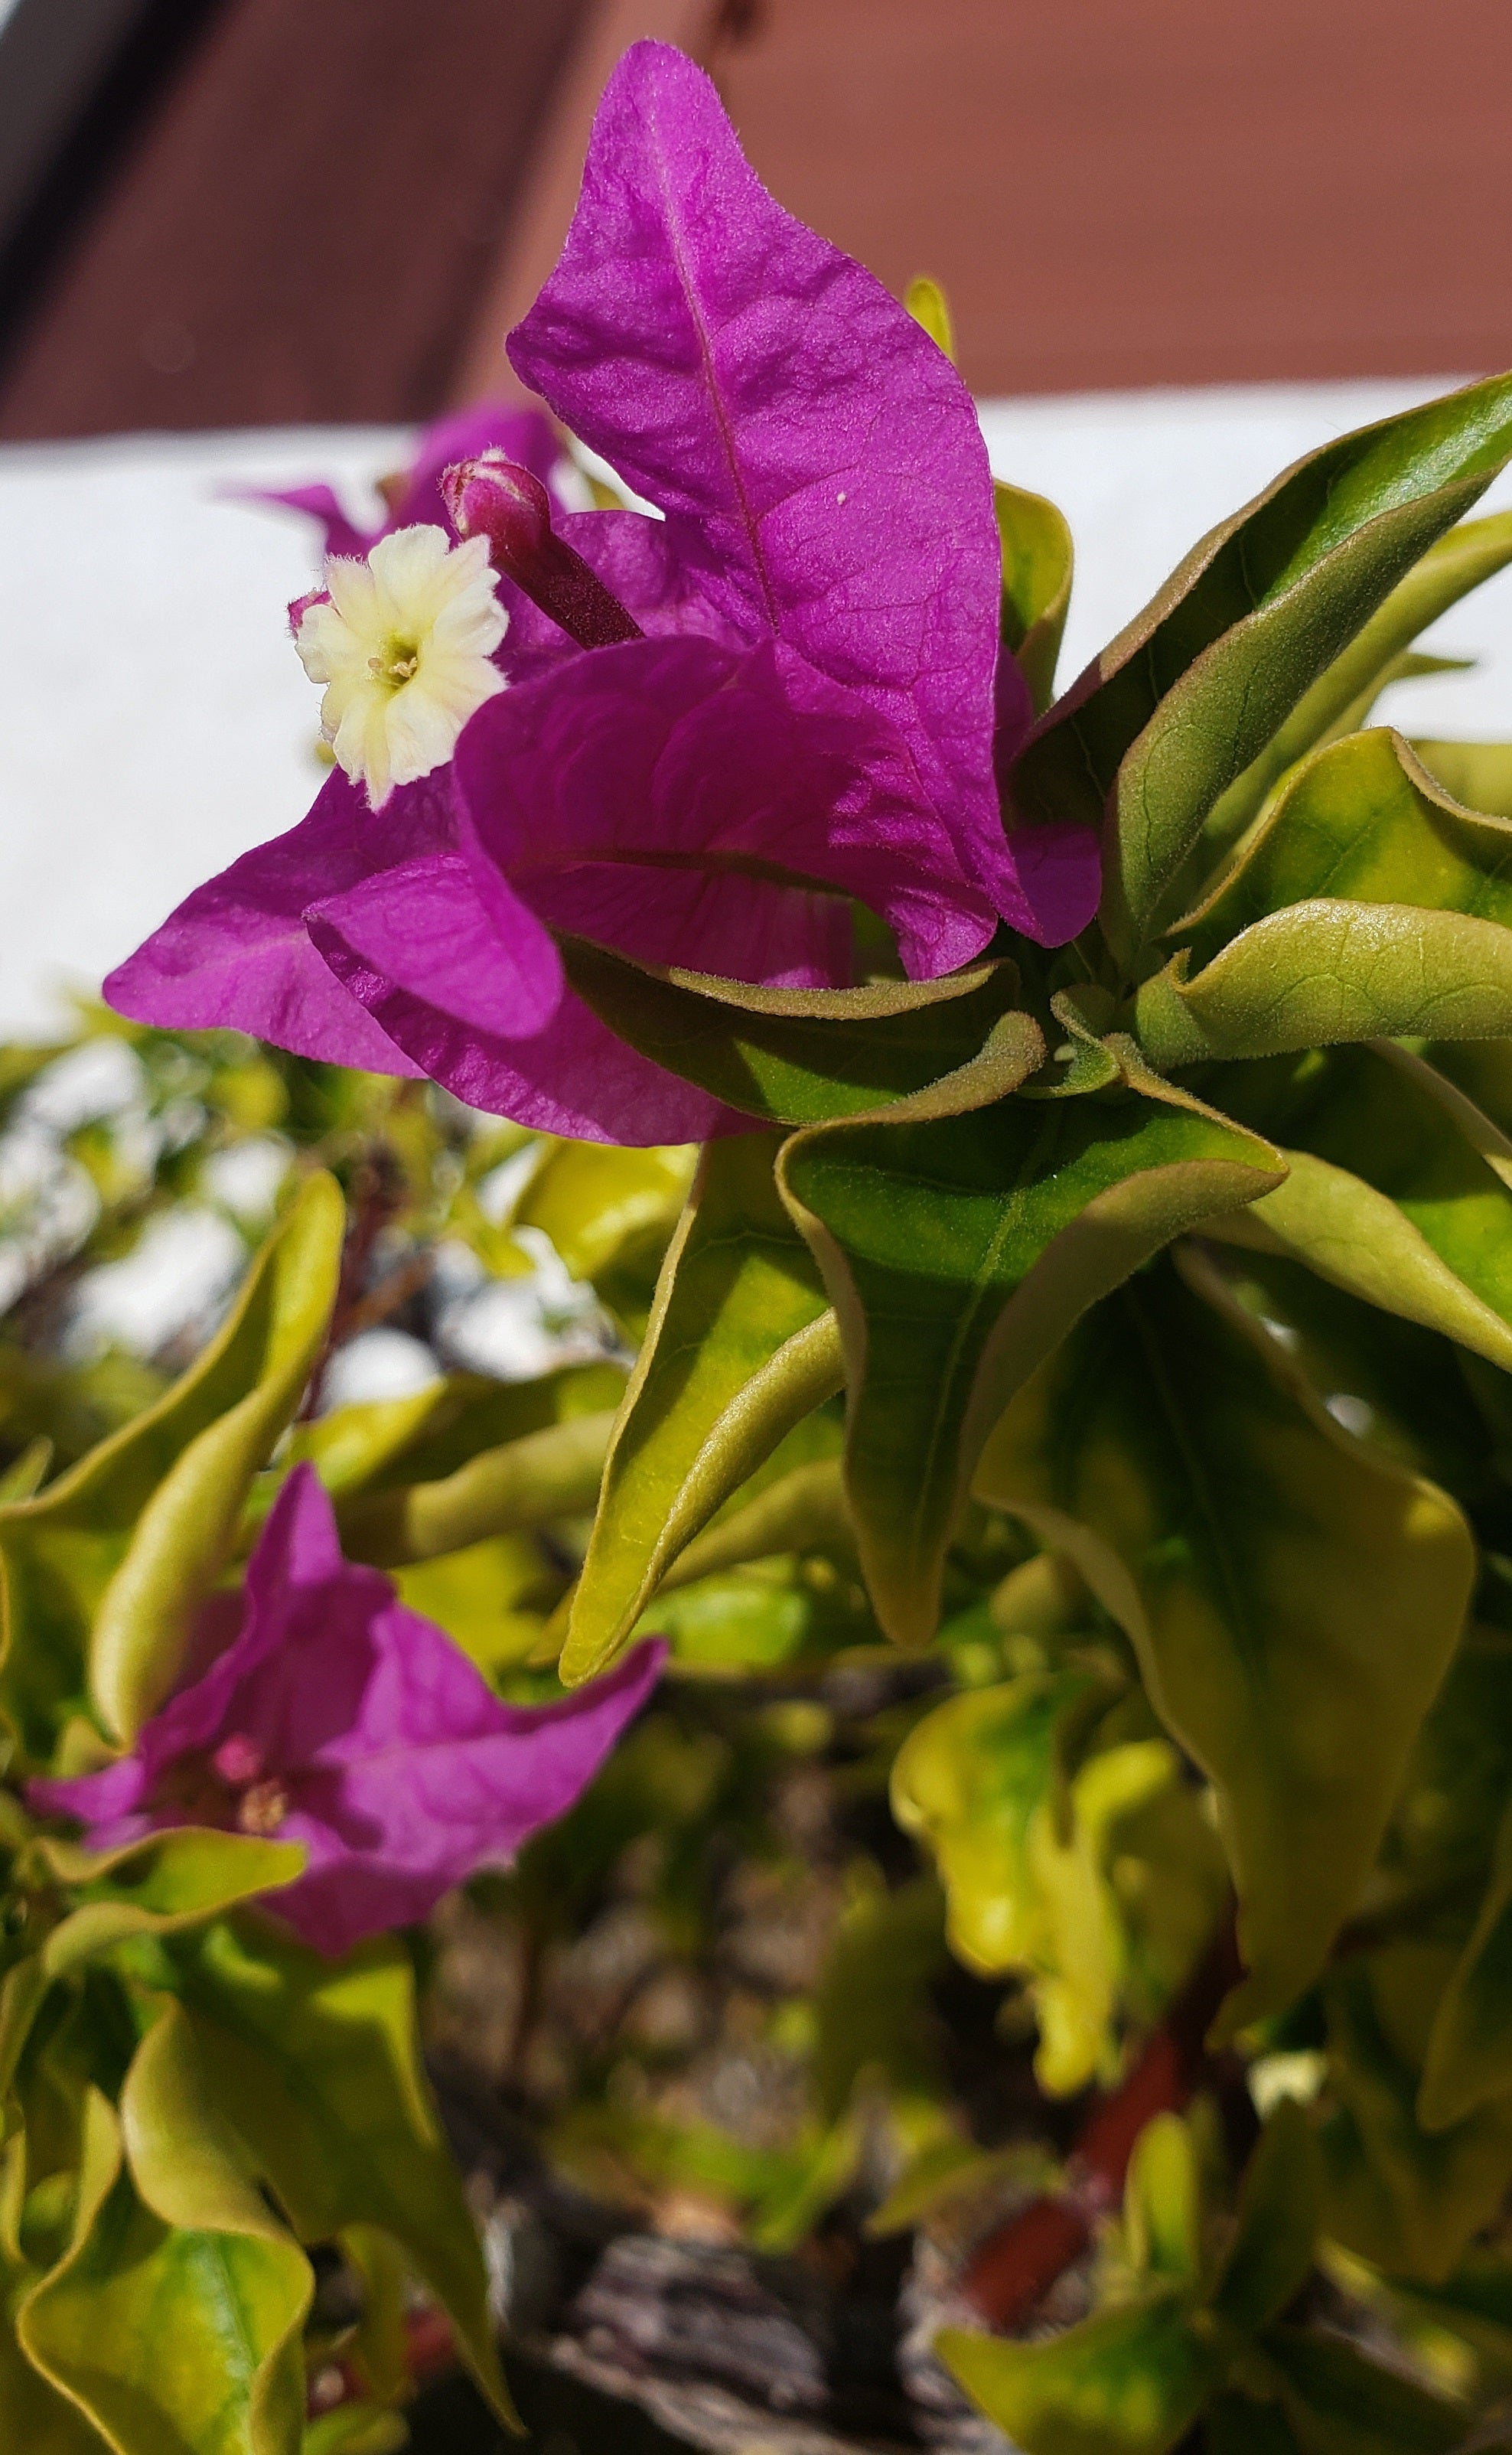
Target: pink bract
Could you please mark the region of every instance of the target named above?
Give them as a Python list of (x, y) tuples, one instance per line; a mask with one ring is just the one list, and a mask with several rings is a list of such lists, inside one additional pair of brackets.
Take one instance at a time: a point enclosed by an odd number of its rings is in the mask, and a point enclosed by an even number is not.
[(511, 625), (496, 660), (512, 685), (472, 718), (451, 761), (372, 814), (360, 790), (333, 776), (304, 823), (200, 888), (106, 984), (111, 1003), (136, 1019), (182, 1027), (232, 1024), (308, 1056), (435, 1079), (472, 1104), (558, 1133), (634, 1144), (700, 1139), (750, 1124), (616, 1040), (565, 983), (554, 932), (588, 937), (633, 957), (758, 983), (832, 986), (849, 979), (849, 898), (888, 920), (910, 975), (934, 978), (979, 954), (1002, 922), (1046, 944), (1076, 934), (1097, 904), (1099, 862), (1089, 830), (1050, 825), (1004, 835), (994, 766), (1028, 727), (1027, 695), (999, 642), (1000, 558), (987, 460), (971, 398), (946, 357), (870, 274), (780, 209), (750, 171), (709, 81), (676, 51), (643, 42), (619, 64), (595, 120), (579, 206), (559, 265), (509, 345), (519, 375), (663, 517), (610, 511), (562, 516), (555, 526), (646, 636), (584, 649), (506, 578)]
[(197, 1824), (272, 1834), (306, 1848), (307, 1871), (266, 1904), (318, 1951), (334, 1958), (366, 1937), (423, 1918), (446, 1891), (483, 1866), (506, 1864), (526, 1838), (571, 1807), (655, 1685), (666, 1649), (656, 1641), (639, 1645), (609, 1674), (547, 1706), (521, 1709), (500, 1702), (469, 1658), (438, 1628), (403, 1606), (381, 1572), (343, 1560), (330, 1501), (308, 1464), (288, 1477), (247, 1568), (240, 1632), (205, 1673), (149, 1721), (132, 1755), (94, 1775), (30, 1783), (28, 1799), (38, 1812), (78, 1817), (90, 1846), (109, 1851), (159, 1829)]

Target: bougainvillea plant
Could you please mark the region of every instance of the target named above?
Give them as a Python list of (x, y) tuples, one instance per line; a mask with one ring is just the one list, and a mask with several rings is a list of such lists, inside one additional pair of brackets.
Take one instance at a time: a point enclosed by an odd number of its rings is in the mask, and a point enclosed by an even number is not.
[[(565, 254), (510, 352), (554, 417), (441, 436), (370, 538), (310, 489), (333, 558), (292, 618), (336, 763), (306, 822), (197, 891), (107, 984), (123, 1040), (181, 1111), (131, 1187), (100, 1135), (78, 1149), (119, 1242), (251, 1125), (282, 1138), (282, 1211), (223, 1327), (176, 1380), (72, 1380), (22, 1315), (6, 1353), (4, 1918), (0, 1953), (0, 2404), (10, 2443), (55, 2455), (327, 2455), (402, 2443), (407, 2292), (440, 2309), (485, 2396), (508, 2412), (475, 2224), (420, 2070), (416, 2003), (439, 1949), (417, 1926), (450, 1886), (526, 1938), (508, 2086), (550, 2098), (549, 2159), (669, 2242), (689, 2217), (764, 2256), (913, 2239), (950, 2269), (897, 2375), (928, 2382), (894, 2437), (1064, 2455), (1360, 2455), (1512, 2445), (1512, 746), (1407, 741), (1367, 720), (1430, 622), (1512, 558), (1512, 516), (1466, 518), (1512, 451), (1512, 377), (1483, 382), (1326, 446), (1200, 543), (1148, 608), (1057, 698), (1071, 543), (1051, 505), (992, 479), (936, 291), (900, 305), (758, 188), (707, 83), (678, 53), (638, 45), (610, 84)], [(786, 2132), (691, 2114), (693, 2056), (615, 2014), (572, 2064), (547, 2002), (564, 1936), (632, 1900), (693, 1983), (718, 1884), (819, 1880), (814, 1781), (852, 1839), (814, 1978), (774, 1983), (762, 2050), (789, 2075)], [(453, 1374), (401, 1399), (319, 1410), (330, 1353), (450, 1251), (517, 1274), (532, 1231), (603, 1300), (601, 1356), (509, 1387)], [(567, 509), (565, 436), (603, 457), (644, 508)], [(759, 1808), (778, 1759), (809, 1767), (807, 1839)], [(995, 2121), (951, 2059), (982, 2003)], [(831, 2412), (819, 2371), (780, 2407)]]

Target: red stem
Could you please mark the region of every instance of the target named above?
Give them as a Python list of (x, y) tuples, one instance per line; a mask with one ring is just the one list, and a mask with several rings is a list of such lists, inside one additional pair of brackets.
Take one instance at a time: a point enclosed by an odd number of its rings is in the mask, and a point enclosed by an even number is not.
[(1241, 1973), (1232, 1915), (1217, 1934), (1158, 2030), (1120, 2086), (1095, 2106), (1068, 2161), (1060, 2191), (1038, 2198), (978, 2245), (961, 2278), (961, 2292), (993, 2329), (1009, 2330), (1030, 2312), (1058, 2278), (1091, 2244), (1095, 2223), (1119, 2200), (1134, 2145), (1146, 2123), (1159, 2112), (1182, 2110), (1204, 2075), (1206, 2034), (1220, 2005)]

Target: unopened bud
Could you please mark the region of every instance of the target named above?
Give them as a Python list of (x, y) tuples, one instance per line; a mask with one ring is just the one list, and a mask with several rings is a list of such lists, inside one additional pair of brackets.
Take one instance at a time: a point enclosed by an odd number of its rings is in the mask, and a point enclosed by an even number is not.
[(440, 483), (447, 509), (459, 537), (486, 536), (494, 568), (512, 581), (582, 647), (593, 648), (642, 637), (641, 628), (577, 552), (554, 533), (548, 491), (529, 470), (503, 457), (487, 455), (448, 468)]

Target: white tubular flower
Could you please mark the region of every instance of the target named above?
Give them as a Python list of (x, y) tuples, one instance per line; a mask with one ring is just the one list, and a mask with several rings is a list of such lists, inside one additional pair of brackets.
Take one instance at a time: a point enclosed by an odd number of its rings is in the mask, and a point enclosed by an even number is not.
[(320, 725), (338, 763), (354, 781), (365, 781), (372, 808), (381, 808), (396, 785), (413, 782), (447, 761), (465, 724), (479, 706), (506, 686), (491, 657), (504, 636), (508, 618), (498, 602), (487, 538), (479, 535), (454, 548), (440, 526), (414, 525), (393, 532), (376, 542), (365, 562), (333, 557), (326, 565), (326, 594), (306, 607), (295, 627), (295, 646), (309, 679), (324, 686)]

